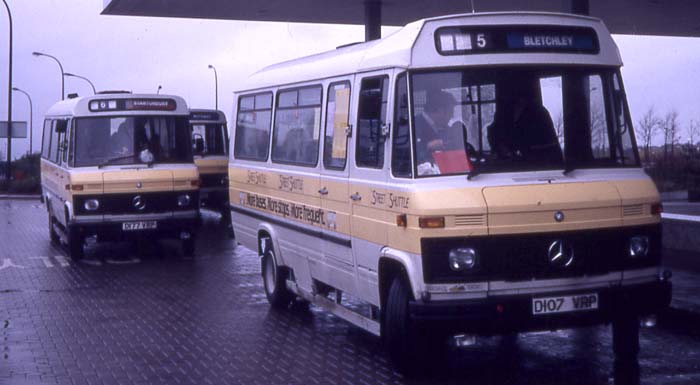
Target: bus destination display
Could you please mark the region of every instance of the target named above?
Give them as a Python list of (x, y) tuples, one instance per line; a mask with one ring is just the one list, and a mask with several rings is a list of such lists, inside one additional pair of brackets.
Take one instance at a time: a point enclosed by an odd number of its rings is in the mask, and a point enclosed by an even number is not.
[(441, 55), (457, 55), (487, 53), (540, 52), (577, 53), (595, 54), (599, 52), (598, 40), (595, 32), (592, 28), (545, 26), (518, 26), (514, 27), (487, 26), (483, 27), (446, 27), (438, 29), (435, 34), (436, 48)]

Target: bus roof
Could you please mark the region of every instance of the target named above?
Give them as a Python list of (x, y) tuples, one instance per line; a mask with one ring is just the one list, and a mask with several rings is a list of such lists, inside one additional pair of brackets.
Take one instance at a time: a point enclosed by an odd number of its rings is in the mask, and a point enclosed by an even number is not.
[[(78, 97), (57, 102), (47, 111), (46, 116), (56, 117), (63, 116), (102, 116), (132, 114), (136, 112), (145, 115), (163, 115), (164, 113), (175, 115), (189, 115), (189, 110), (185, 100), (181, 97), (173, 95), (151, 94), (111, 93)], [(167, 105), (159, 104), (144, 105), (143, 109), (136, 106), (128, 109), (120, 108), (110, 108), (110, 101), (116, 102), (116, 101), (128, 100), (135, 101), (143, 105), (143, 101), (154, 101), (160, 103), (167, 103)], [(91, 101), (99, 101), (107, 103), (105, 109), (91, 107)]]
[(196, 109), (192, 108), (194, 109), (190, 109), (190, 123), (226, 123), (226, 118), (223, 112), (219, 110), (211, 109)]
[[(608, 30), (600, 19), (580, 15), (552, 13), (520, 12), (509, 12), (505, 13), (481, 13), (452, 15), (418, 20), (407, 25), (387, 37), (369, 42), (339, 47), (339, 49), (271, 65), (251, 75), (241, 91), (250, 91), (262, 88), (326, 78), (387, 68), (432, 68), (466, 66), (527, 64), (563, 64), (621, 66), (622, 64), (618, 49)], [(526, 52), (471, 53), (467, 55), (442, 55), (437, 51), (435, 33), (439, 28), (448, 27), (510, 27), (558, 27), (587, 28), (594, 31), (598, 41), (598, 49), (596, 53)]]

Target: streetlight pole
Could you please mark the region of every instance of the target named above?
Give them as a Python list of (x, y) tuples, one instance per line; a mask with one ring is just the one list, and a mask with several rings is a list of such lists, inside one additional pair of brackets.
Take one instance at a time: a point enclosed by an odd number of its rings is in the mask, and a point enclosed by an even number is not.
[(96, 90), (94, 85), (88, 78), (78, 75), (70, 73), (64, 73), (64, 76), (78, 78), (86, 81), (91, 86), (93, 91), (93, 95), (97, 94), (96, 93)]
[(12, 17), (11, 12), (6, 0), (2, 0), (7, 10), (9, 24), (9, 49), (8, 82), (8, 118), (7, 153), (7, 168), (6, 176), (8, 183), (11, 179), (11, 151), (12, 129), (12, 68), (13, 56), (12, 52), (13, 44), (12, 36), (13, 38)]
[(32, 154), (33, 132), (33, 105), (32, 100), (30, 96), (27, 92), (16, 87), (13, 87), (12, 90), (20, 92), (27, 96), (29, 103), (30, 110), (29, 115), (29, 152), (30, 156)]
[(213, 69), (215, 77), (215, 109), (218, 110), (218, 77), (216, 69), (213, 65), (209, 64), (208, 67), (208, 68)]
[(64, 78), (65, 74), (61, 63), (57, 58), (51, 55), (45, 53), (39, 52), (33, 52), (32, 54), (35, 56), (43, 56), (48, 57), (56, 61), (59, 66), (61, 73), (61, 100), (64, 100), (65, 91), (65, 87)]
[(157, 94), (159, 94), (161, 89), (162, 89), (162, 86), (160, 85), (158, 85), (157, 92)]

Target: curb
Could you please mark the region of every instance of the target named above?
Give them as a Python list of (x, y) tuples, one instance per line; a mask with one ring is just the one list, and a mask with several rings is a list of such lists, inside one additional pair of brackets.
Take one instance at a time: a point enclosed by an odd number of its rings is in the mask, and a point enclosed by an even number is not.
[(25, 194), (14, 194), (16, 195), (8, 194), (0, 194), (0, 200), (40, 200), (41, 195), (37, 194), (33, 194), (31, 195)]
[(700, 312), (696, 312), (692, 310), (679, 308), (669, 307), (659, 314), (658, 321), (658, 326), (675, 330), (687, 335), (700, 335), (700, 330), (697, 326), (700, 322)]

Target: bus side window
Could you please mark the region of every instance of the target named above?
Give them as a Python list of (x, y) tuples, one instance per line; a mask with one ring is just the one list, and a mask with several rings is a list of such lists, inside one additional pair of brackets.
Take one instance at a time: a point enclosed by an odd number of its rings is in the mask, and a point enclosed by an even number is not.
[(67, 124), (67, 120), (56, 120), (55, 130), (58, 134), (57, 139), (57, 151), (53, 157), (56, 164), (60, 164), (62, 160), (65, 160), (65, 154), (67, 150), (67, 142), (66, 138)]
[(42, 151), (41, 156), (45, 159), (49, 159), (50, 153), (51, 133), (52, 121), (48, 119), (44, 121), (43, 133), (42, 138)]
[(260, 94), (240, 97), (235, 131), (234, 154), (236, 158), (260, 161), (267, 161), (270, 138), (270, 129), (272, 113), (272, 92), (267, 92)]
[(350, 84), (348, 81), (330, 85), (328, 92), (324, 148), (324, 167), (327, 169), (342, 170), (345, 168), (347, 155), (347, 130), (349, 126)]
[(321, 122), (321, 108), (322, 86), (311, 86), (298, 89), (283, 91), (278, 94), (277, 105), (275, 116), (273, 136), (272, 157), (273, 162), (313, 167), (318, 163), (319, 134)]
[(70, 145), (70, 137), (71, 131), (70, 133), (71, 121), (69, 120), (66, 121), (66, 126), (61, 143), (62, 143), (63, 148), (63, 152), (62, 157), (64, 163), (68, 163), (70, 154), (69, 151), (71, 150)]
[(388, 76), (366, 78), (362, 80), (358, 110), (358, 122), (356, 152), (356, 163), (358, 167), (381, 168), (384, 163), (384, 145), (385, 139), (383, 131), (386, 126), (386, 114), (388, 90)]
[(406, 74), (404, 73), (397, 78), (396, 87), (395, 115), (394, 121), (392, 151), (392, 172), (395, 177), (412, 178), (411, 147), (409, 123), (408, 97), (407, 88)]
[(52, 123), (51, 134), (51, 138), (49, 158), (53, 163), (58, 163), (59, 155), (59, 133), (57, 130), (59, 120), (54, 120)]

